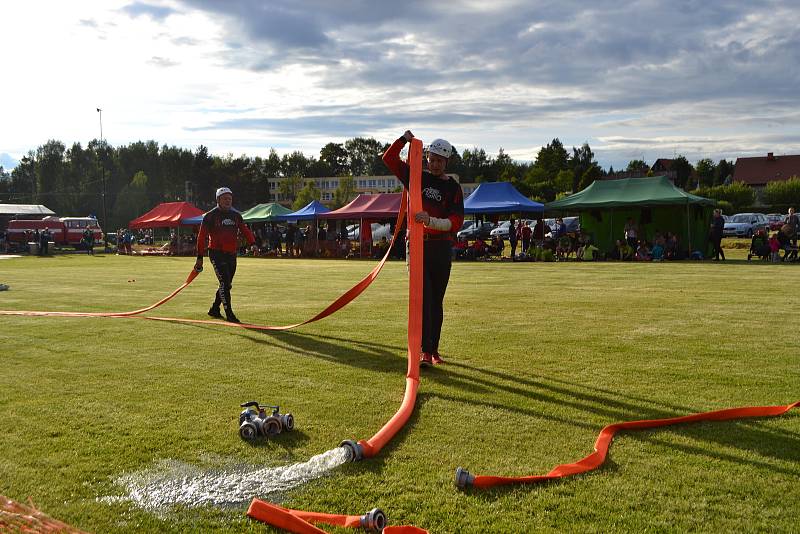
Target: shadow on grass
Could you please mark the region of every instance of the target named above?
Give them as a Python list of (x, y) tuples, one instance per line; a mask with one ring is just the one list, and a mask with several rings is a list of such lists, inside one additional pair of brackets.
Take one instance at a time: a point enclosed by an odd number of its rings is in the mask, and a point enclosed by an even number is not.
[[(267, 337), (272, 340), (271, 344), (302, 356), (309, 356), (358, 368), (381, 372), (397, 372), (405, 367), (405, 353), (399, 352), (393, 347), (372, 342), (365, 342), (348, 340), (338, 344), (339, 339), (288, 331), (281, 332), (257, 331), (259, 335)], [(264, 343), (269, 341), (255, 339), (256, 343)]]
[[(500, 390), (545, 403), (557, 404), (561, 407), (567, 406), (583, 412), (588, 412), (608, 418), (610, 423), (630, 419), (631, 414), (643, 414), (642, 419), (654, 419), (685, 415), (688, 410), (660, 404), (655, 401), (635, 398), (627, 400), (620, 400), (625, 395), (603, 390), (597, 390), (593, 393), (585, 393), (585, 386), (558, 381), (561, 385), (557, 386), (550, 383), (550, 379), (534, 380), (489, 369), (480, 368), (457, 362), (447, 363), (448, 373), (430, 373), (430, 377), (443, 385), (454, 386), (460, 383), (469, 382), (482, 388)], [(660, 408), (644, 408), (642, 404), (657, 404)], [(464, 372), (455, 372), (450, 369), (466, 370)], [(486, 376), (495, 378), (501, 381), (491, 379)]]
[[(753, 466), (763, 470), (797, 477), (800, 476), (800, 437), (785, 435), (773, 431), (760, 422), (741, 420), (743, 421), (707, 422), (689, 425), (677, 425), (672, 428), (653, 429), (645, 431), (624, 432), (631, 439), (670, 448), (686, 455), (701, 456), (733, 464)], [(696, 441), (697, 445), (670, 442), (652, 435), (664, 431), (679, 433)], [(793, 462), (797, 466), (793, 469), (777, 465), (769, 459), (785, 462)], [(743, 451), (748, 457), (725, 452), (719, 449), (737, 449)], [(714, 444), (714, 450), (704, 447), (704, 443)], [(751, 458), (755, 454), (760, 458)], [(781, 417), (791, 416), (791, 413)]]
[[(232, 329), (231, 335), (247, 338), (258, 344), (267, 344), (305, 357), (309, 356), (358, 368), (382, 372), (396, 372), (405, 368), (406, 348), (366, 341), (358, 341), (330, 336), (302, 333), (295, 331), (274, 331), (250, 329), (244, 329)], [(219, 331), (218, 327), (193, 323), (180, 323), (186, 326), (211, 331)]]

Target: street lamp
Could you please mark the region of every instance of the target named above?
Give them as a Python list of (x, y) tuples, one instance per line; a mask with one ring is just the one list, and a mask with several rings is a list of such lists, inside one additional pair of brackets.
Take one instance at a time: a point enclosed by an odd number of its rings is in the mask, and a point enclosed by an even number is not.
[[(108, 222), (106, 208), (106, 195), (105, 170), (103, 162), (101, 161), (102, 192), (103, 225), (104, 229), (103, 236), (104, 234), (104, 252), (109, 252), (108, 239)], [(102, 109), (98, 107), (96, 109), (99, 114), (101, 145), (101, 149), (104, 148), (103, 132), (102, 127)]]

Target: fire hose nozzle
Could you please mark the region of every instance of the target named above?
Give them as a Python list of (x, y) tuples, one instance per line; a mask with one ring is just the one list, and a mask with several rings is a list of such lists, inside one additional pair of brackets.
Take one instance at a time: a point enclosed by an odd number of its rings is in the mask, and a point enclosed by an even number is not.
[(458, 488), (462, 490), (472, 486), (474, 482), (475, 476), (471, 474), (466, 470), (459, 466), (456, 470), (455, 479), (455, 483)]
[(361, 528), (381, 533), (387, 524), (387, 518), (384, 512), (380, 508), (375, 508), (360, 517), (360, 524)]
[(362, 460), (364, 456), (362, 446), (353, 440), (345, 440), (340, 443), (340, 447), (343, 447), (348, 450), (349, 454), (349, 461), (354, 462)]

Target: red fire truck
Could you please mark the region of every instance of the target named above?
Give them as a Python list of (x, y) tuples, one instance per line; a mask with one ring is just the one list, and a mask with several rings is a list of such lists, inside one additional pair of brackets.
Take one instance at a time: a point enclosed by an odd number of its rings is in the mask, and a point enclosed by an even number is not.
[(95, 244), (101, 243), (103, 235), (100, 226), (95, 218), (87, 217), (55, 217), (52, 216), (37, 220), (26, 220), (22, 219), (9, 221), (7, 232), (8, 243), (25, 243), (32, 239), (36, 229), (40, 232), (46, 229), (51, 233), (53, 242), (57, 245), (65, 245), (79, 247), (83, 247), (83, 233), (88, 227), (93, 233)]

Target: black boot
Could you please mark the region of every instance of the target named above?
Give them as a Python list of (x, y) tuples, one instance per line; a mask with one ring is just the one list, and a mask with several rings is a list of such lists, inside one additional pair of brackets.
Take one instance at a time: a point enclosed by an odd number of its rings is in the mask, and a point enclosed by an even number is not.
[(232, 310), (233, 309), (226, 309), (225, 311), (226, 319), (224, 319), (228, 322), (235, 323), (241, 323), (241, 322), (235, 315)]
[(211, 317), (219, 319), (223, 319), (219, 306), (213, 306), (208, 310), (208, 315)]

